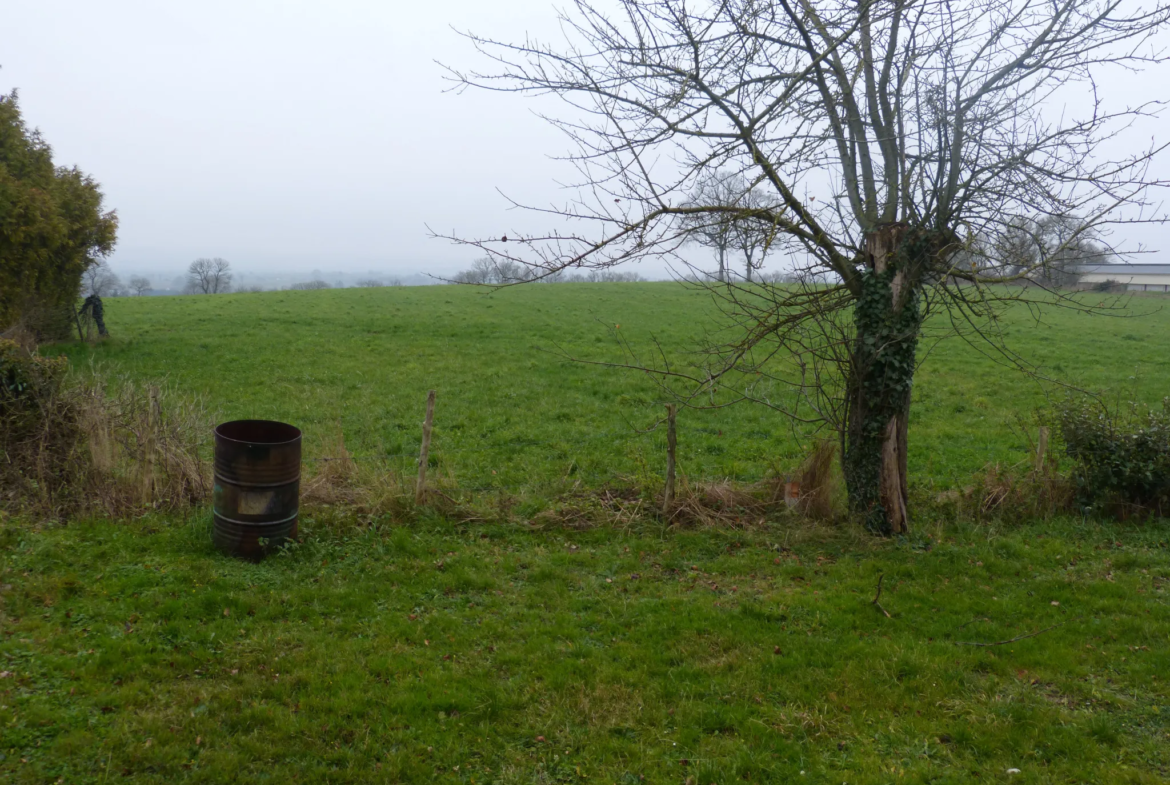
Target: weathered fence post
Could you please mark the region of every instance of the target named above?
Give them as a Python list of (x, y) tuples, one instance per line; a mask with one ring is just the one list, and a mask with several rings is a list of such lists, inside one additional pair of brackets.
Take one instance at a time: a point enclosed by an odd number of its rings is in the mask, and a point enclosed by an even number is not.
[(146, 468), (143, 477), (143, 502), (147, 504), (153, 504), (157, 479), (157, 460), (161, 414), (160, 393), (159, 386), (151, 385), (148, 390), (147, 424), (144, 442), (142, 449), (145, 454), (146, 462)]
[(1035, 469), (1038, 473), (1042, 471), (1044, 467), (1048, 447), (1049, 435), (1049, 428), (1045, 426), (1041, 426), (1039, 430), (1037, 450), (1035, 458)]
[(429, 457), (429, 452), (432, 430), (435, 400), (436, 394), (435, 390), (430, 390), (428, 394), (419, 461), (419, 468), (416, 489), (415, 503), (420, 505), (424, 502), (425, 494), (426, 473)]
[(667, 414), (667, 456), (666, 479), (663, 504), (663, 513), (669, 515), (675, 493), (676, 454), (677, 441), (676, 436), (676, 404), (666, 404)]

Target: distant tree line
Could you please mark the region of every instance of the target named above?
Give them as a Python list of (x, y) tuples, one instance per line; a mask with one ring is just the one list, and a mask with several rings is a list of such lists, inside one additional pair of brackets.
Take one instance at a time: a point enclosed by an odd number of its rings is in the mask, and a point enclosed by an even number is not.
[(624, 272), (613, 270), (589, 270), (582, 273), (570, 273), (564, 269), (552, 274), (540, 275), (529, 267), (506, 260), (494, 260), (486, 256), (472, 262), (469, 269), (457, 273), (450, 279), (450, 283), (490, 285), (504, 285), (534, 281), (549, 283), (595, 282), (639, 282), (647, 280), (635, 272)]

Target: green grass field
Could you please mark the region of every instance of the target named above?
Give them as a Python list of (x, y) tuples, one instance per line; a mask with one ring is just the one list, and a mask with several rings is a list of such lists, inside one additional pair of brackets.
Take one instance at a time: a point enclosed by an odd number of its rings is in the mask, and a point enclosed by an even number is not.
[[(816, 525), (783, 516), (736, 530), (667, 528), (652, 518), (586, 530), (529, 527), (514, 510), (506, 522), (455, 522), (425, 511), (408, 522), (315, 506), (302, 517), (302, 542), (257, 566), (220, 556), (209, 544), (209, 512), (60, 524), (0, 516), (0, 782), (633, 783), (1156, 783), (1170, 779), (1170, 530), (1165, 520), (1126, 523), (1065, 519), (1010, 525), (945, 519), (924, 506), (909, 539), (875, 540), (851, 524)], [(566, 362), (545, 348), (595, 359), (617, 358), (611, 329), (644, 346), (652, 332), (681, 355), (712, 321), (715, 309), (698, 295), (668, 284), (565, 285), (482, 291), (445, 287), (110, 300), (106, 319), (115, 338), (96, 347), (59, 346), (83, 372), (91, 357), (105, 369), (199, 393), (223, 418), (272, 416), (304, 427), (308, 458), (319, 456), (339, 425), (359, 460), (407, 471), (412, 465), (427, 388), (440, 392), (434, 447), (438, 468), (463, 488), (538, 489), (575, 477), (588, 484), (656, 480), (663, 464), (661, 433), (641, 434), (662, 409), (656, 389), (642, 376)], [(1044, 390), (957, 342), (936, 348), (919, 377), (913, 413), (911, 471), (919, 493), (965, 483), (988, 463), (1023, 461), (1025, 441), (1012, 424), (1045, 402)], [(1073, 382), (1155, 400), (1168, 390), (1170, 318), (1153, 298), (1135, 301), (1143, 317), (1099, 320), (1058, 312), (1038, 327), (1015, 313), (1008, 328), (1023, 353)], [(681, 470), (694, 478), (753, 480), (796, 464), (804, 448), (765, 410), (737, 409), (680, 415)], [(881, 575), (881, 609), (872, 602)]]
[[(458, 485), (477, 488), (531, 486), (573, 475), (594, 486), (619, 477), (660, 476), (665, 461), (663, 432), (639, 433), (662, 417), (664, 396), (652, 381), (635, 372), (573, 363), (556, 352), (587, 360), (622, 360), (614, 332), (648, 355), (653, 336), (682, 360), (704, 334), (719, 329), (718, 312), (707, 295), (670, 283), (532, 285), (486, 293), (476, 288), (447, 286), (111, 300), (106, 313), (114, 339), (95, 348), (65, 348), (77, 366), (91, 360), (138, 378), (168, 378), (181, 389), (197, 392), (224, 418), (277, 418), (303, 427), (309, 457), (340, 425), (350, 449), (361, 459), (382, 459), (409, 472), (417, 455), (427, 389), (438, 390), (433, 459)], [(1045, 403), (1045, 390), (1029, 377), (1004, 367), (958, 339), (934, 347), (916, 381), (911, 425), (911, 476), (918, 483), (933, 486), (961, 485), (990, 462), (1015, 463), (1025, 458), (1026, 439), (1014, 425)], [(1096, 390), (1137, 390), (1147, 400), (1158, 400), (1170, 390), (1170, 314), (1161, 298), (1135, 299), (1130, 318), (1096, 317), (1054, 309), (1037, 325), (1023, 308), (1007, 316), (1007, 333), (1015, 349), (1055, 377)], [(757, 480), (774, 467), (792, 468), (809, 445), (796, 443), (782, 417), (762, 407), (742, 406), (724, 410), (683, 412), (679, 427), (680, 471), (696, 478)]]

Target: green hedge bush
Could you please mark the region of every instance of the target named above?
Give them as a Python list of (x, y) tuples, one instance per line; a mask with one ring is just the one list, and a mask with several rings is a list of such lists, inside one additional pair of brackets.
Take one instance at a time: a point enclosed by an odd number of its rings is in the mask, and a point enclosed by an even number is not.
[(1123, 517), (1146, 514), (1164, 515), (1170, 512), (1170, 399), (1163, 400), (1161, 408), (1130, 402), (1111, 407), (1097, 398), (1069, 398), (1058, 409), (1058, 424), (1066, 453), (1074, 463), (1072, 474), (1078, 500), (1082, 507)]

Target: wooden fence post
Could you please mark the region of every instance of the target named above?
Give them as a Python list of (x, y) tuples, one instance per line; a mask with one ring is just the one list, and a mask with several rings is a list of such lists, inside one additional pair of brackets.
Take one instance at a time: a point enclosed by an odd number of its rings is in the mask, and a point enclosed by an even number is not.
[(426, 471), (429, 458), (429, 452), (432, 430), (435, 401), (436, 394), (435, 390), (430, 390), (428, 394), (419, 461), (419, 468), (416, 489), (415, 503), (420, 505), (424, 503), (425, 495)]
[(675, 492), (676, 454), (677, 441), (676, 436), (676, 404), (670, 404), (666, 405), (667, 413), (667, 452), (666, 482), (664, 492), (663, 513), (669, 515), (670, 509), (673, 504)]
[(1043, 470), (1046, 458), (1049, 438), (1049, 428), (1042, 425), (1039, 429), (1037, 452), (1035, 458), (1035, 469), (1038, 473)]
[(144, 503), (153, 505), (157, 481), (157, 459), (159, 439), (159, 429), (161, 417), (160, 391), (158, 386), (152, 385), (148, 387), (148, 401), (146, 434), (142, 450), (145, 454), (146, 464), (143, 480)]

